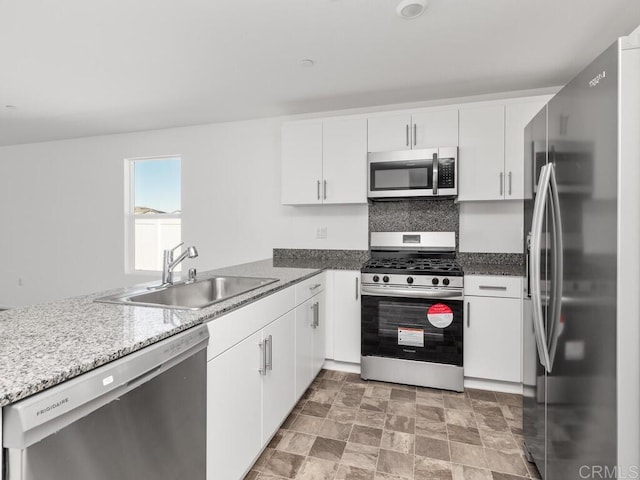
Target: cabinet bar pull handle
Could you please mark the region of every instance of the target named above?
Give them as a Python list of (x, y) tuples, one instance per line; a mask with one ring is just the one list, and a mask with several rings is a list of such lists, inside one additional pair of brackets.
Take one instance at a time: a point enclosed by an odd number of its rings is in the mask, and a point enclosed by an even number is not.
[(359, 296), (359, 279), (357, 276), (355, 279), (355, 299), (358, 300)]
[(506, 286), (502, 286), (484, 285), (480, 285), (478, 288), (481, 290), (493, 290), (506, 291), (507, 289), (507, 287)]
[(318, 180), (317, 183), (317, 199), (320, 200), (320, 180)]
[(268, 347), (268, 362), (265, 362), (265, 368), (268, 370), (273, 370), (273, 344), (272, 335), (269, 335), (267, 339), (265, 341), (266, 347)]
[(413, 145), (416, 146), (417, 144), (417, 128), (416, 124), (413, 124)]
[(321, 285), (319, 282), (318, 284), (314, 284), (314, 285), (309, 287), (310, 290), (312, 291), (317, 289), (322, 286)]
[(410, 145), (409, 136), (409, 124), (406, 124), (406, 146), (408, 146)]
[(512, 193), (512, 173), (511, 170), (508, 174), (508, 182), (509, 186), (508, 189), (508, 193), (511, 197)]
[(503, 172), (500, 172), (499, 176), (500, 186), (500, 196), (504, 195), (503, 194), (503, 176), (504, 176)]
[(259, 371), (260, 375), (266, 375), (266, 345), (264, 340), (263, 342), (258, 343), (258, 345), (260, 349), (260, 367), (258, 371)]
[(470, 325), (470, 302), (467, 302), (467, 326), (469, 329)]
[(316, 315), (315, 324), (316, 329), (319, 325), (319, 302), (316, 302), (315, 305), (315, 317)]
[(325, 201), (327, 198), (327, 182), (328, 181), (324, 180), (323, 190), (323, 194)]

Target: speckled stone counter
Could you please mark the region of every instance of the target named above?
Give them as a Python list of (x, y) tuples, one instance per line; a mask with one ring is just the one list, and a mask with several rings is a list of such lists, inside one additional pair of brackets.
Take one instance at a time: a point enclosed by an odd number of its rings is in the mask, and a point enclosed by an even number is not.
[(120, 289), (0, 312), (0, 407), (34, 394), (199, 324), (213, 320), (217, 317), (296, 283), (320, 272), (324, 268), (290, 268), (277, 266), (272, 259), (261, 261), (214, 270), (200, 275), (216, 274), (279, 278), (277, 282), (197, 311), (193, 311), (96, 303), (95, 298), (125, 291)]
[(319, 268), (337, 270), (359, 270), (369, 257), (369, 252), (366, 250), (337, 250), (315, 249), (273, 249), (273, 255), (274, 265), (283, 267), (296, 268)]
[(523, 254), (507, 254), (479, 253), (459, 252), (456, 257), (463, 269), (465, 275), (492, 275), (521, 276), (525, 276), (525, 259)]

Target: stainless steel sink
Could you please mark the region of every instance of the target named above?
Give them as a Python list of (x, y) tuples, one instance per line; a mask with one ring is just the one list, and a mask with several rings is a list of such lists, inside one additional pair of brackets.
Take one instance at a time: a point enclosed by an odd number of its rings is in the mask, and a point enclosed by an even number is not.
[(213, 276), (189, 282), (177, 283), (170, 286), (131, 291), (101, 298), (95, 299), (96, 302), (143, 306), (182, 309), (197, 310), (278, 281), (278, 279), (270, 278), (221, 276)]

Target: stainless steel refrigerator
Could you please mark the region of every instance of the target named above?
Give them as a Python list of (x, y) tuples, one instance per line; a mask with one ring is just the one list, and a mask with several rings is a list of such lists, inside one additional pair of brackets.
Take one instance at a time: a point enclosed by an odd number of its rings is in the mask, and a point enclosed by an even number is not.
[(524, 308), (524, 402), (523, 406), (525, 450), (545, 480), (563, 480), (593, 478), (640, 478), (640, 255), (640, 28), (630, 35), (619, 39), (553, 97), (525, 129), (525, 251), (527, 255), (527, 275)]

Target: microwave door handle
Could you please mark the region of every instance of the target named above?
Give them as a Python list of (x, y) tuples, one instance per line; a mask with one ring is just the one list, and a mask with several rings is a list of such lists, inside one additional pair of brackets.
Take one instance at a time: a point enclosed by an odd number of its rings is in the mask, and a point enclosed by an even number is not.
[(438, 162), (438, 153), (436, 152), (434, 153), (433, 154), (433, 194), (436, 195), (438, 194), (438, 171), (439, 167)]

